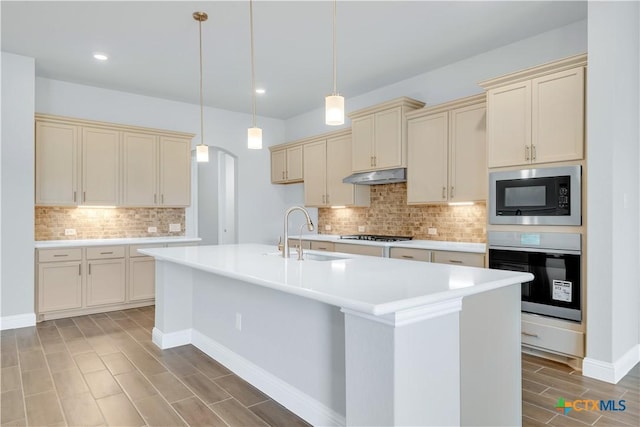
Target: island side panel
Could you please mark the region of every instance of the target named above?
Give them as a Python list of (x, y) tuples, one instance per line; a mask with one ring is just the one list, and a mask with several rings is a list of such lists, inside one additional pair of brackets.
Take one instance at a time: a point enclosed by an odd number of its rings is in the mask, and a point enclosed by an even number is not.
[(193, 269), (177, 264), (156, 259), (155, 302), (155, 324), (152, 339), (157, 346), (164, 349), (191, 343), (193, 293)]
[[(239, 375), (313, 424), (344, 424), (345, 400), (344, 318), (338, 307), (210, 273), (194, 270), (194, 294), (193, 309), (194, 345), (217, 359)], [(291, 399), (291, 393), (278, 395), (280, 388), (273, 384), (282, 381), (299, 392), (302, 400)], [(278, 379), (273, 381), (266, 381), (256, 373), (255, 366)], [(309, 415), (309, 406), (315, 407), (316, 414)], [(317, 412), (325, 413), (324, 418), (317, 416)]]
[(521, 424), (521, 309), (521, 284), (515, 284), (510, 286), (483, 293), (465, 297), (462, 302), (461, 327), (461, 425), (466, 426), (488, 425), (497, 426), (512, 426)]

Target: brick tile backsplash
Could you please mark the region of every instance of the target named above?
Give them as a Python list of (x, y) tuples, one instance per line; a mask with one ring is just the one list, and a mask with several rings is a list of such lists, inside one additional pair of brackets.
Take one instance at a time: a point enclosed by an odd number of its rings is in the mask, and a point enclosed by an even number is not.
[[(36, 241), (114, 238), (148, 237), (183, 236), (185, 227), (185, 208), (76, 208), (54, 207), (35, 207), (35, 237)], [(182, 232), (169, 232), (169, 223), (180, 223)], [(72, 229), (76, 230), (76, 236), (65, 236), (65, 229)], [(157, 233), (148, 233), (148, 227), (157, 226)]]
[[(426, 205), (407, 205), (406, 183), (371, 185), (371, 202), (369, 208), (346, 208), (340, 209), (322, 208), (318, 210), (320, 234), (364, 234), (358, 231), (358, 226), (365, 226), (365, 234), (399, 235), (411, 236), (415, 239), (463, 242), (486, 243), (486, 204), (482, 202), (469, 206), (450, 206), (446, 204)], [(437, 235), (428, 235), (428, 228), (437, 228)], [(325, 231), (326, 224), (331, 226), (331, 231)]]

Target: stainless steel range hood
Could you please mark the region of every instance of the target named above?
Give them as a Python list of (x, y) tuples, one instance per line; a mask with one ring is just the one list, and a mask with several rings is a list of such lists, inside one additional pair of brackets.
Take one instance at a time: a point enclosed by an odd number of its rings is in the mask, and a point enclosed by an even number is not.
[(398, 168), (396, 169), (392, 169), (376, 171), (357, 173), (351, 175), (343, 179), (343, 183), (363, 185), (373, 185), (406, 182), (406, 168)]

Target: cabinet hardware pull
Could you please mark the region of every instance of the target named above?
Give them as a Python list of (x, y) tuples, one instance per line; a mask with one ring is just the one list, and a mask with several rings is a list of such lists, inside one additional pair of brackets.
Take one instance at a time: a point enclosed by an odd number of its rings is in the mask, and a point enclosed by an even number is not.
[(318, 247), (318, 250), (328, 250), (328, 248), (326, 247)]
[(442, 189), (442, 198), (445, 199), (446, 199), (446, 187), (443, 186)]
[(289, 180), (288, 179), (288, 169), (285, 173), (285, 179)]
[(100, 252), (101, 255), (108, 254), (113, 254), (113, 251), (109, 251), (111, 252)]
[(54, 257), (64, 257), (68, 256), (68, 254), (54, 254)]
[(370, 156), (370, 166), (373, 167), (373, 156)]
[(525, 160), (530, 160), (529, 149), (530, 149), (528, 145), (525, 145)]
[(451, 263), (460, 264), (464, 263), (460, 260), (456, 260), (450, 259), (449, 262)]
[(534, 334), (533, 334), (525, 332), (521, 332), (522, 335), (532, 337), (538, 338), (539, 336), (540, 335)]
[(537, 155), (536, 154), (536, 149), (535, 145), (533, 145), (531, 146), (532, 152), (532, 160), (536, 160)]
[(377, 166), (377, 156), (374, 156), (374, 167)]
[(414, 257), (409, 255), (402, 255), (402, 258), (410, 259), (414, 259)]
[(451, 186), (450, 194), (450, 198), (453, 199), (454, 197), (454, 186)]
[(79, 267), (79, 271), (78, 272), (79, 276), (81, 276), (81, 264), (79, 264), (78, 267)]
[(83, 191), (83, 202), (86, 202), (86, 191)]
[(75, 190), (73, 193), (73, 202), (76, 202), (77, 198), (77, 193)]
[(88, 274), (91, 275), (91, 265), (89, 262), (88, 267)]
[(283, 169), (282, 174), (282, 178), (284, 181), (285, 177), (285, 172)]

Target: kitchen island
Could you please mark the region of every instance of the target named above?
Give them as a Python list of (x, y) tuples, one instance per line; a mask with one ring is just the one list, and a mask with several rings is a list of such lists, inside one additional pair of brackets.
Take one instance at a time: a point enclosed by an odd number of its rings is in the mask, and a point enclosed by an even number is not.
[(144, 249), (139, 252), (156, 258), (156, 322), (152, 339), (161, 349), (191, 343), (314, 425), (515, 425), (521, 422), (520, 339), (520, 283), (533, 279), (530, 274), (332, 253), (305, 252), (316, 259), (283, 258), (270, 246), (254, 244), (236, 245)]

